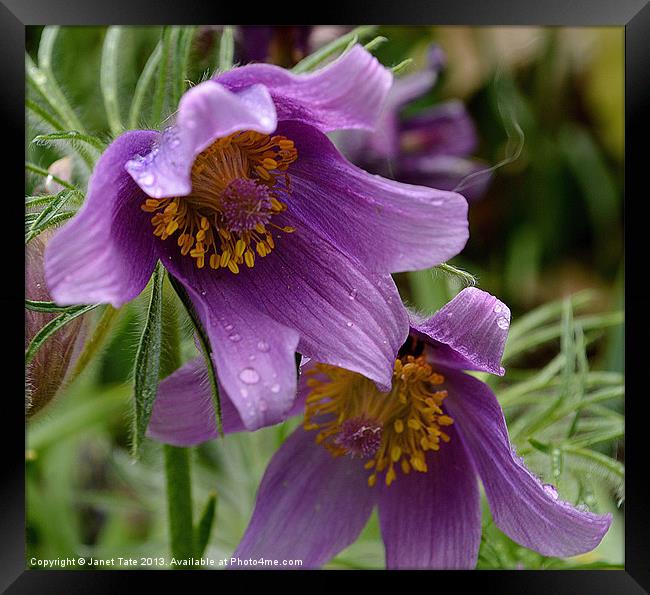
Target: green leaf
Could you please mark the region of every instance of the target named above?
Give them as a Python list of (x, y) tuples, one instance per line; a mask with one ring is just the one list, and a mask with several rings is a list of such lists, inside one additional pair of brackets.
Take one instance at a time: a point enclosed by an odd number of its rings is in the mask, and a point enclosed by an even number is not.
[(136, 129), (140, 123), (142, 107), (146, 95), (152, 80), (161, 60), (163, 47), (162, 42), (159, 42), (156, 46), (145, 65), (136, 85), (129, 113), (129, 129)]
[(69, 310), (78, 307), (76, 306), (58, 306), (55, 302), (47, 301), (40, 301), (25, 299), (25, 307), (30, 310), (39, 312), (50, 313), (65, 312)]
[(29, 363), (34, 357), (45, 341), (64, 326), (76, 318), (96, 308), (98, 304), (86, 305), (74, 306), (62, 313), (42, 327), (40, 331), (33, 338), (25, 352), (25, 364)]
[(30, 171), (43, 177), (52, 179), (53, 181), (70, 190), (74, 190), (81, 194), (81, 191), (77, 187), (70, 183), (62, 179), (55, 175), (51, 174), (48, 170), (30, 162), (26, 162), (25, 165), (26, 170)]
[(461, 269), (455, 267), (446, 263), (442, 263), (434, 268), (443, 272), (450, 276), (457, 278), (461, 281), (464, 286), (468, 287), (472, 287), (477, 285), (477, 279), (470, 273)]
[(37, 116), (44, 122), (56, 130), (64, 130), (64, 125), (54, 116), (48, 112), (41, 106), (36, 102), (31, 99), (27, 98), (25, 101), (26, 108), (32, 112)]
[(112, 26), (107, 29), (102, 50), (100, 76), (100, 84), (103, 97), (108, 122), (112, 133), (115, 137), (123, 131), (123, 125), (121, 120), (118, 96), (119, 51), (120, 50), (123, 27)]
[(158, 77), (153, 99), (152, 116), (152, 121), (155, 126), (160, 127), (164, 108), (167, 88), (169, 63), (172, 49), (172, 40), (173, 32), (171, 27), (165, 27), (162, 34), (162, 48), (160, 61), (158, 67)]
[(223, 72), (231, 69), (233, 65), (234, 49), (234, 41), (233, 26), (224, 26), (223, 31), (220, 38), (218, 67), (220, 72)]
[(192, 26), (182, 28), (180, 34), (177, 46), (176, 59), (177, 70), (176, 75), (176, 84), (174, 96), (174, 104), (176, 105), (185, 91), (187, 83), (190, 53), (192, 42), (196, 28)]
[[(38, 135), (32, 139), (32, 144), (43, 145), (51, 145), (55, 146), (57, 142), (62, 141), (66, 142), (85, 162), (89, 170), (93, 169), (96, 155), (95, 150), (100, 152), (104, 150), (105, 146), (101, 140), (93, 136), (81, 133), (77, 131), (69, 131), (61, 130), (53, 133)], [(92, 149), (89, 153), (87, 145)]]
[(387, 37), (381, 36), (377, 36), (363, 46), (365, 49), (370, 52), (388, 41)]
[(184, 306), (190, 319), (193, 324), (206, 365), (210, 385), (212, 400), (215, 412), (217, 429), (220, 436), (224, 436), (222, 420), (222, 414), (217, 374), (211, 354), (210, 342), (208, 337), (199, 318), (194, 309), (193, 303), (181, 283), (170, 274), (169, 277), (170, 282)]
[(57, 37), (60, 31), (60, 27), (56, 26), (45, 26), (42, 32), (38, 52), (38, 59), (40, 72), (44, 75), (45, 79), (43, 86), (48, 94), (51, 105), (55, 106), (58, 113), (61, 113), (68, 128), (85, 132), (83, 126), (60, 89), (53, 72), (53, 52)]
[(162, 287), (164, 276), (164, 270), (159, 261), (154, 271), (151, 284), (151, 296), (144, 326), (137, 351), (134, 369), (134, 406), (135, 416), (133, 432), (133, 442), (132, 455), (138, 456), (151, 414), (159, 382), (162, 327)]
[[(31, 224), (26, 231), (26, 235), (25, 242), (27, 243), (46, 229), (61, 219), (56, 216), (60, 210), (75, 193), (74, 191), (64, 190), (56, 196), (56, 198), (48, 203), (46, 207), (33, 219)], [(69, 213), (69, 217), (75, 214)], [(61, 213), (67, 216), (68, 213)]]
[(292, 72), (297, 74), (309, 72), (315, 69), (321, 63), (328, 58), (342, 51), (344, 51), (359, 40), (369, 37), (378, 28), (375, 26), (361, 26), (338, 38), (327, 44), (315, 52), (306, 57), (292, 68)]
[(395, 65), (390, 68), (393, 74), (398, 74), (402, 72), (413, 62), (413, 58), (408, 58)]
[(200, 517), (199, 522), (195, 530), (195, 556), (201, 558), (204, 553), (209, 542), (211, 532), (215, 516), (217, 500), (217, 496), (216, 491), (210, 494), (203, 511)]
[(624, 465), (620, 462), (608, 456), (594, 450), (571, 446), (565, 446), (563, 450), (565, 454), (569, 457), (569, 461), (572, 467), (580, 470), (590, 475), (596, 475), (605, 481), (610, 487), (614, 489), (620, 501), (624, 500)]

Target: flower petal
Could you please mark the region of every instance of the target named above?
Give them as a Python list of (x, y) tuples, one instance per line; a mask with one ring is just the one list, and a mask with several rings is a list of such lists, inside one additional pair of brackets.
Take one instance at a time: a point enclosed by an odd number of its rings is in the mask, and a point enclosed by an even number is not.
[(124, 169), (124, 164), (136, 154), (148, 151), (154, 141), (156, 132), (140, 130), (127, 132), (118, 137), (104, 152), (98, 161), (90, 178), (85, 203), (76, 216), (61, 229), (51, 240), (46, 251), (45, 269), (47, 282), (54, 301), (61, 305), (100, 302), (119, 307), (137, 296), (144, 288), (153, 271), (156, 258), (149, 219), (140, 208), (146, 197)]
[(277, 123), (275, 107), (267, 89), (262, 85), (255, 84), (234, 93), (215, 81), (206, 81), (187, 91), (181, 99), (175, 124), (159, 136), (156, 147), (144, 157), (135, 158), (127, 163), (127, 170), (145, 192), (150, 196), (156, 198), (188, 195), (191, 190), (191, 169), (196, 157), (217, 139), (241, 130), (252, 130), (267, 134), (275, 130)]
[(510, 321), (510, 309), (495, 297), (484, 291), (472, 287), (464, 289), (452, 300), (427, 320), (421, 321), (412, 315), (411, 326), (414, 331), (424, 336), (425, 340), (430, 340), (431, 358), (440, 364), (459, 369), (484, 371), (502, 376), (506, 372), (500, 363), (508, 333)]
[[(212, 399), (206, 364), (203, 355), (191, 360), (160, 383), (146, 436), (158, 441), (179, 446), (191, 446), (217, 438), (216, 416)], [(227, 392), (220, 387), (220, 400), (222, 420), (224, 434), (234, 433), (246, 430), (238, 410), (228, 396)], [(298, 398), (286, 417), (300, 414), (304, 408), (304, 402), (309, 390), (298, 391)]]
[(428, 472), (424, 473), (413, 471), (407, 475), (399, 474), (392, 486), (379, 485), (378, 505), (381, 528), (386, 551), (386, 564), (388, 568), (459, 569), (472, 569), (476, 565), (481, 535), (481, 515), (477, 473), (452, 425), (446, 431), (452, 440), (447, 444), (443, 444), (439, 452), (430, 452), (427, 457)]
[(461, 192), (470, 203), (481, 198), (485, 193), (492, 176), (492, 170), (484, 161), (448, 155), (426, 155), (410, 156), (406, 155), (400, 157), (399, 162), (395, 167), (397, 177), (405, 182), (446, 190)]
[(215, 80), (233, 90), (241, 89), (260, 82), (269, 89), (278, 111), (278, 120), (297, 120), (316, 127), (324, 132), (347, 128), (373, 128), (382, 109), (384, 100), (392, 83), (392, 74), (384, 67), (366, 50), (359, 45), (356, 45), (330, 64), (312, 73), (297, 75), (277, 66), (265, 64), (252, 64), (233, 69), (218, 76)]
[[(191, 446), (217, 437), (214, 406), (212, 402), (210, 385), (207, 373), (207, 369), (203, 355), (191, 360), (162, 381), (159, 386), (146, 436), (158, 441), (179, 446)], [(235, 407), (224, 390), (220, 394), (221, 411), (223, 428), (225, 434), (243, 431), (245, 428)]]
[(429, 267), (454, 257), (464, 246), (468, 237), (467, 202), (460, 194), (404, 184), (369, 174), (346, 161), (326, 136), (311, 127), (295, 122), (285, 122), (278, 127), (278, 131), (295, 141), (299, 159), (289, 168), (292, 189), (289, 205), (292, 214), (344, 252), (350, 254), (372, 270), (396, 272)]
[(591, 551), (599, 544), (611, 524), (611, 514), (601, 515), (581, 511), (567, 503), (557, 499), (557, 493), (543, 485), (525, 466), (522, 460), (513, 452), (502, 411), (496, 398), (488, 386), (476, 379), (465, 374), (445, 371), (449, 395), (445, 401), (445, 406), (455, 421), (455, 426), (481, 478), (495, 523), (505, 534), (518, 543), (547, 556), (567, 557)]
[(457, 100), (453, 100), (429, 108), (405, 120), (402, 124), (402, 142), (406, 151), (413, 153), (432, 156), (436, 155), (467, 156), (476, 149), (478, 142), (476, 129), (473, 120), (462, 102)]
[[(214, 350), (220, 349), (219, 343), (238, 346), (246, 342), (231, 343), (227, 337), (234, 333), (250, 338), (252, 351), (241, 354), (241, 359), (223, 361), (222, 366), (247, 366), (246, 357), (259, 354), (255, 346), (262, 338), (279, 351), (267, 364), (276, 368), (274, 373), (288, 375), (283, 366), (290, 361), (294, 376), (293, 352), (289, 353), (289, 346), (297, 347), (294, 340), (299, 333), (300, 341), (297, 348), (300, 353), (315, 360), (356, 371), (377, 382), (383, 390), (389, 390), (396, 353), (408, 335), (408, 317), (391, 276), (371, 273), (307, 230), (297, 229), (293, 234), (279, 234), (273, 251), (264, 258), (257, 258), (253, 268), (242, 267), (236, 276), (227, 269), (197, 269), (191, 258), (180, 256), (175, 242), (161, 241), (162, 260), (187, 287), (192, 289), (196, 298), (204, 302), (215, 320), (210, 323), (222, 337), (215, 339)], [(237, 327), (224, 334), (223, 326), (215, 322), (222, 318)], [(228, 388), (231, 397), (237, 404), (237, 396)], [(258, 330), (267, 332), (267, 336), (258, 335)], [(279, 226), (285, 223), (278, 216)], [(246, 334), (239, 328), (247, 327)]]
[(243, 560), (249, 558), (302, 559), (304, 568), (319, 567), (356, 540), (369, 518), (374, 502), (374, 493), (367, 485), (367, 473), (360, 462), (346, 457), (334, 457), (323, 447), (315, 443), (315, 433), (298, 428), (275, 453), (262, 480), (251, 520), (239, 546), (233, 556)]

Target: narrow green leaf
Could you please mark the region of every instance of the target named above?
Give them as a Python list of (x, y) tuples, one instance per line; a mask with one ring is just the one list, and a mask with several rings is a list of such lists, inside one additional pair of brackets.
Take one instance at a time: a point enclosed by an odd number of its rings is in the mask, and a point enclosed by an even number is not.
[(52, 220), (60, 210), (75, 193), (72, 191), (65, 190), (58, 194), (56, 199), (48, 203), (46, 207), (39, 213), (33, 221), (26, 234), (25, 242), (27, 243), (51, 225)]
[(232, 26), (224, 26), (220, 39), (219, 52), (219, 61), (218, 63), (219, 71), (223, 72), (231, 69), (233, 65), (234, 51), (234, 32)]
[(144, 68), (136, 85), (129, 113), (129, 129), (136, 129), (140, 123), (142, 107), (146, 95), (154, 75), (159, 65), (162, 55), (162, 42), (159, 42), (150, 56)]
[(25, 364), (29, 363), (34, 357), (45, 341), (60, 329), (74, 319), (96, 308), (99, 304), (85, 305), (75, 306), (65, 311), (42, 327), (40, 331), (33, 338), (25, 352)]
[(175, 99), (174, 103), (176, 105), (185, 91), (187, 83), (190, 53), (192, 42), (196, 28), (195, 26), (182, 27), (178, 43), (177, 56), (178, 73), (177, 71), (177, 84), (175, 92)]
[(413, 59), (412, 58), (408, 58), (390, 68), (393, 74), (398, 74), (405, 70), (413, 61)]
[(122, 27), (112, 26), (107, 29), (102, 50), (100, 76), (100, 84), (103, 97), (108, 122), (112, 133), (115, 137), (122, 132), (123, 128), (120, 113), (118, 93), (119, 53), (123, 29)]
[(191, 300), (181, 283), (170, 274), (169, 279), (172, 286), (186, 309), (188, 315), (193, 324), (200, 347), (202, 353), (205, 361), (209, 379), (213, 404), (216, 418), (217, 429), (220, 436), (224, 436), (222, 420), (222, 414), (217, 374), (212, 357), (209, 339), (198, 316), (195, 311)]
[(529, 438), (529, 443), (537, 450), (546, 454), (550, 454), (552, 449), (550, 445), (543, 443), (533, 438)]
[(381, 36), (377, 36), (363, 46), (365, 49), (370, 52), (388, 41), (387, 37)]
[(80, 193), (79, 189), (72, 184), (62, 179), (55, 175), (51, 174), (48, 170), (30, 162), (25, 162), (25, 166), (26, 170), (30, 171), (38, 175), (42, 176), (46, 178), (51, 178), (55, 182), (59, 184), (65, 188), (76, 191)]
[(65, 312), (69, 310), (78, 307), (76, 306), (58, 306), (55, 302), (47, 301), (40, 301), (25, 299), (25, 307), (30, 310), (39, 312), (50, 313)]
[(57, 111), (63, 115), (68, 128), (85, 132), (85, 131), (80, 121), (66, 99), (57, 82), (52, 68), (53, 62), (53, 54), (54, 46), (60, 30), (60, 26), (45, 26), (42, 32), (38, 52), (38, 58), (39, 68), (41, 72), (45, 77), (45, 86), (49, 95), (51, 103), (57, 106)]
[(162, 326), (162, 285), (164, 277), (164, 270), (159, 261), (154, 271), (151, 284), (151, 296), (145, 323), (136, 355), (134, 370), (134, 409), (135, 413), (132, 455), (138, 456), (151, 414), (159, 381)]
[(502, 407), (518, 404), (518, 399), (525, 395), (542, 389), (547, 386), (550, 382), (558, 373), (564, 364), (564, 354), (559, 354), (536, 374), (528, 380), (514, 384), (514, 385), (499, 392), (499, 401)]
[(468, 272), (448, 264), (449, 263), (442, 263), (434, 268), (443, 272), (450, 276), (457, 278), (462, 282), (464, 286), (468, 287), (472, 287), (477, 285), (477, 279), (472, 274)]
[(171, 52), (172, 30), (170, 27), (165, 27), (162, 34), (162, 49), (161, 56), (158, 68), (158, 77), (153, 99), (152, 116), (152, 121), (155, 126), (160, 126), (164, 109), (168, 78), (168, 72)]
[(31, 111), (36, 115), (43, 121), (49, 125), (56, 130), (64, 130), (64, 125), (54, 116), (48, 112), (36, 102), (28, 98), (25, 102), (27, 109)]
[(179, 559), (189, 559), (193, 557), (195, 549), (195, 537), (193, 524), (192, 491), (190, 463), (190, 449), (164, 444), (163, 449), (165, 461), (165, 470), (167, 489), (168, 519), (169, 523), (171, 555)]
[(195, 531), (195, 556), (201, 558), (204, 553), (209, 542), (216, 511), (217, 497), (216, 492), (212, 492), (209, 496)]
[(87, 144), (99, 151), (103, 151), (105, 147), (104, 143), (96, 137), (78, 132), (79, 131), (58, 131), (53, 133), (38, 135), (33, 138), (31, 142), (34, 144), (48, 144), (62, 140), (74, 143), (78, 142)]
[(378, 28), (375, 26), (362, 26), (354, 29), (348, 33), (332, 41), (313, 53), (306, 57), (292, 68), (292, 72), (297, 74), (312, 71), (321, 63), (328, 58), (348, 48), (350, 44), (362, 39), (369, 37)]

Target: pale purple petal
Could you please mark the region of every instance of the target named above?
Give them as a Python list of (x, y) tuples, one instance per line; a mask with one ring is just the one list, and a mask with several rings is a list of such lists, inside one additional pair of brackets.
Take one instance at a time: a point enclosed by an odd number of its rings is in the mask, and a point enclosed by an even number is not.
[(292, 214), (303, 222), (298, 225), (310, 227), (344, 252), (350, 254), (372, 270), (396, 272), (426, 268), (447, 260), (462, 250), (468, 237), (467, 202), (460, 194), (404, 184), (369, 174), (346, 161), (326, 136), (314, 129), (299, 123), (289, 122), (280, 124), (278, 131), (295, 141), (299, 159), (289, 169), (292, 183), (292, 193), (287, 201)]
[(76, 216), (65, 225), (51, 240), (46, 250), (45, 269), (47, 283), (54, 301), (61, 305), (101, 302), (119, 307), (135, 297), (142, 291), (151, 275), (156, 261), (156, 256), (149, 218), (140, 208), (147, 198), (124, 169), (124, 164), (136, 154), (149, 152), (156, 134), (152, 131), (130, 131), (119, 136), (104, 152), (98, 161), (90, 178), (85, 203)]
[[(318, 361), (346, 368), (360, 373), (375, 381), (386, 391), (390, 386), (395, 356), (408, 335), (408, 317), (391, 276), (369, 272), (308, 230), (299, 228), (293, 233), (277, 233), (275, 249), (265, 258), (257, 258), (253, 268), (242, 267), (236, 276), (227, 269), (197, 269), (190, 258), (180, 256), (176, 242), (160, 241), (161, 259), (207, 306), (214, 320), (209, 323), (222, 335), (217, 341), (230, 346), (245, 345), (227, 340), (231, 333), (245, 335), (238, 327), (246, 327), (246, 336), (282, 343), (274, 347), (281, 355), (276, 354), (268, 365), (275, 367), (274, 373), (287, 375), (286, 365), (295, 373), (290, 344), (295, 348), (294, 335), (301, 337), (296, 351)], [(247, 366), (245, 357), (256, 354), (254, 350), (234, 359), (225, 359), (222, 364), (223, 369)], [(278, 225), (288, 224), (287, 217), (277, 216)], [(225, 334), (223, 324), (235, 325)], [(236, 402), (237, 396), (229, 390), (230, 397)], [(264, 330), (271, 338), (259, 335)], [(215, 343), (214, 350), (222, 349)]]
[[(184, 447), (191, 446), (216, 438), (218, 434), (216, 424), (216, 415), (212, 398), (206, 363), (202, 355), (191, 360), (160, 383), (147, 433), (148, 437), (166, 443)], [(227, 434), (246, 430), (238, 411), (228, 396), (227, 392), (220, 386), (220, 400), (223, 430)], [(285, 417), (297, 415), (303, 411), (305, 399), (310, 390), (303, 381), (304, 390), (298, 390), (296, 401)]]
[(196, 157), (216, 140), (241, 130), (251, 130), (267, 134), (275, 130), (277, 123), (275, 107), (266, 86), (255, 84), (234, 93), (215, 81), (207, 81), (192, 88), (184, 94), (180, 101), (175, 123), (158, 137), (156, 147), (144, 157), (131, 160), (127, 165), (127, 170), (140, 186), (149, 196), (156, 198), (188, 195), (191, 190), (191, 169)]
[(455, 421), (455, 426), (481, 478), (495, 523), (507, 535), (519, 544), (547, 556), (565, 557), (577, 555), (593, 550), (600, 542), (611, 524), (611, 514), (599, 515), (582, 511), (558, 499), (556, 491), (544, 486), (525, 466), (523, 462), (514, 452), (510, 443), (503, 414), (496, 398), (488, 386), (474, 378), (462, 373), (441, 370), (446, 377), (446, 385), (449, 395), (445, 401), (446, 408)]
[[(184, 447), (195, 445), (217, 437), (215, 408), (212, 401), (210, 385), (205, 360), (202, 355), (191, 360), (162, 381), (159, 386), (146, 436), (158, 441)], [(242, 431), (245, 429), (237, 410), (225, 391), (220, 391), (220, 399), (223, 429), (225, 434)]]
[(483, 196), (492, 177), (493, 171), (484, 161), (450, 155), (401, 155), (395, 166), (395, 175), (401, 180), (408, 183), (422, 185), (440, 189), (461, 192), (469, 202), (477, 200)]
[(258, 83), (265, 85), (269, 90), (277, 108), (279, 120), (298, 120), (316, 127), (325, 132), (344, 128), (373, 128), (382, 109), (386, 95), (392, 83), (392, 74), (361, 46), (356, 45), (347, 52), (330, 64), (311, 73), (297, 75), (279, 67), (266, 64), (252, 64), (233, 69), (218, 76), (215, 80), (229, 88), (236, 90)]
[(251, 520), (239, 546), (233, 556), (239, 558), (302, 559), (304, 568), (319, 567), (356, 540), (369, 518), (375, 500), (375, 492), (367, 486), (367, 473), (361, 461), (345, 457), (334, 457), (322, 446), (315, 443), (316, 434), (299, 428), (290, 436), (273, 457), (262, 480)]
[(396, 480), (388, 488), (384, 485), (377, 486), (380, 524), (386, 551), (386, 566), (393, 569), (472, 569), (476, 565), (481, 535), (481, 515), (478, 483), (475, 469), (467, 455), (461, 441), (452, 426), (445, 431), (452, 437), (450, 442), (442, 445), (440, 451), (429, 453), (427, 457), (428, 472), (424, 473), (412, 471), (407, 475), (399, 473)]
[(427, 320), (418, 320), (412, 315), (411, 325), (413, 330), (430, 343), (430, 356), (433, 361), (458, 369), (485, 371), (502, 376), (505, 372), (500, 363), (508, 333), (510, 322), (510, 310), (504, 303), (488, 293), (476, 288), (465, 288), (457, 296)]
[(475, 151), (478, 143), (476, 128), (470, 115), (462, 102), (455, 100), (433, 106), (407, 119), (402, 124), (401, 144), (405, 151), (428, 156), (440, 155), (459, 156), (466, 156)]

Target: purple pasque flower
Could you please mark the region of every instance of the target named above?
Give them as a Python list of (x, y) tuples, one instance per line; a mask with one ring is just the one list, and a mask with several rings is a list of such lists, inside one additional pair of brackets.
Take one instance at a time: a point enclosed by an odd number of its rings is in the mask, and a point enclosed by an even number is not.
[[(298, 409), (304, 406), (304, 422), (275, 453), (262, 480), (250, 524), (234, 555), (242, 559), (265, 557), (303, 559), (305, 567), (319, 567), (357, 539), (373, 509), (377, 505), (388, 568), (474, 568), (481, 538), (481, 514), (478, 478), (482, 482), (495, 524), (519, 544), (548, 556), (571, 556), (595, 549), (610, 526), (611, 516), (582, 511), (559, 499), (555, 489), (538, 481), (512, 449), (500, 404), (488, 385), (463, 371), (468, 369), (503, 375), (500, 362), (510, 322), (510, 311), (501, 301), (478, 289), (467, 288), (428, 320), (412, 320), (410, 334), (395, 363), (391, 391), (382, 394), (371, 381), (357, 373), (310, 361), (300, 379)], [(183, 444), (188, 437), (215, 436), (213, 422), (200, 410), (209, 408), (210, 396), (195, 362), (163, 382), (150, 429), (162, 440)], [(231, 404), (224, 408), (224, 427), (232, 433), (243, 428)]]
[(348, 158), (366, 170), (404, 182), (448, 190), (459, 188), (470, 202), (481, 197), (484, 193), (490, 179), (490, 171), (484, 162), (469, 156), (477, 149), (478, 139), (474, 124), (463, 103), (457, 100), (451, 100), (422, 109), (414, 115), (405, 116), (401, 113), (409, 103), (423, 96), (433, 88), (446, 61), (445, 54), (439, 46), (433, 44), (429, 51), (427, 68), (397, 79), (388, 94), (386, 108), (380, 117), (380, 121), (373, 131), (347, 131), (339, 135), (338, 144)]
[(246, 428), (253, 429), (282, 420), (294, 402), (296, 389), (294, 351), (365, 374), (386, 389), (390, 384), (394, 356), (408, 334), (408, 318), (389, 273), (428, 267), (458, 254), (468, 238), (466, 200), (459, 194), (401, 184), (374, 176), (345, 161), (324, 133), (341, 128), (371, 128), (377, 119), (392, 81), (391, 73), (358, 45), (334, 62), (313, 74), (295, 75), (279, 67), (256, 63), (232, 70), (188, 90), (181, 99), (173, 126), (160, 133), (150, 130), (128, 131), (117, 138), (101, 156), (90, 179), (86, 201), (79, 214), (53, 238), (46, 256), (46, 276), (54, 300), (61, 304), (108, 302), (118, 307), (136, 297), (144, 288), (158, 259), (185, 286), (207, 331), (222, 390), (236, 407)]

